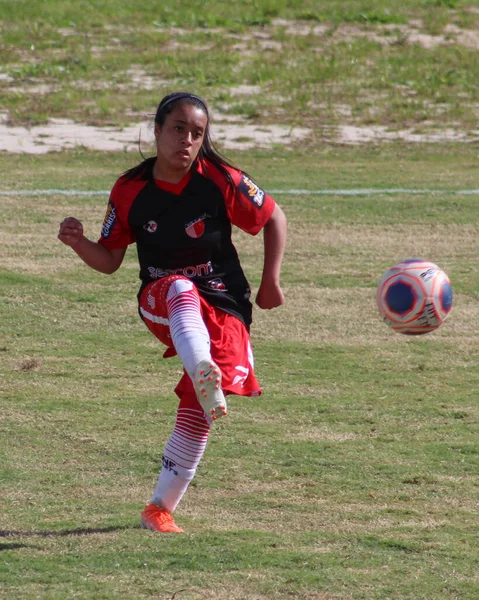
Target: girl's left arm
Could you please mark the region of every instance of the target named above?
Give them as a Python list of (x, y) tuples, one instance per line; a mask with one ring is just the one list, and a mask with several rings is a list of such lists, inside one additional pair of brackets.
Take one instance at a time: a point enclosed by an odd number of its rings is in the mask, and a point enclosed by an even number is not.
[(262, 278), (256, 299), (256, 304), (263, 309), (271, 309), (279, 306), (284, 303), (284, 297), (280, 285), (280, 274), (286, 243), (287, 221), (285, 214), (277, 204), (271, 216), (263, 229), (264, 235), (264, 262)]

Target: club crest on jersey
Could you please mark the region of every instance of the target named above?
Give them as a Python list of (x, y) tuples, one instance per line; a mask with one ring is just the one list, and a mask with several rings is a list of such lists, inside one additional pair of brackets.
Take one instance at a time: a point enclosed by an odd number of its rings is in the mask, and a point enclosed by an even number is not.
[(185, 230), (188, 236), (192, 238), (198, 238), (202, 236), (205, 230), (205, 224), (204, 220), (207, 215), (203, 213), (203, 215), (185, 225)]
[(156, 222), (154, 221), (150, 221), (144, 225), (143, 228), (150, 233), (154, 233), (157, 229), (158, 226)]
[(104, 239), (108, 238), (111, 232), (116, 221), (116, 210), (112, 202), (109, 201), (103, 224), (101, 231), (101, 237)]
[(257, 184), (244, 174), (243, 173), (239, 187), (240, 191), (252, 202), (260, 209), (263, 205), (264, 201), (265, 193)]

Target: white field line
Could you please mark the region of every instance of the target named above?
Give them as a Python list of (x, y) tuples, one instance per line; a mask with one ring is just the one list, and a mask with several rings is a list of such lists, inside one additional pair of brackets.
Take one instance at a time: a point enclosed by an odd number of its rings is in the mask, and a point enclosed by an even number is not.
[[(332, 195), (349, 196), (404, 194), (440, 194), (463, 195), (479, 195), (479, 189), (441, 190), (428, 189), (378, 188), (368, 189), (326, 189), (312, 190), (300, 189), (278, 190), (267, 190), (271, 196), (280, 195)], [(0, 196), (52, 196), (56, 195), (71, 196), (109, 196), (111, 190), (76, 190), (54, 189), (46, 189), (42, 190), (0, 190)]]

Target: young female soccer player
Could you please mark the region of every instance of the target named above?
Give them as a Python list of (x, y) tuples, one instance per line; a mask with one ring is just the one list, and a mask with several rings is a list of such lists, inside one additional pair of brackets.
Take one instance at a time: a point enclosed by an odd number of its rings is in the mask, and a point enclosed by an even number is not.
[(164, 450), (161, 470), (153, 496), (141, 514), (141, 526), (154, 531), (182, 532), (173, 519), (172, 514), (186, 491), (204, 453), (212, 422), (227, 413), (225, 395), (260, 396), (261, 390), (254, 374), (249, 332), (252, 316), (250, 289), (231, 239), (232, 224), (253, 235), (264, 229), (264, 267), (256, 301), (259, 308), (270, 309), (281, 305), (284, 300), (280, 285), (280, 271), (286, 239), (286, 219), (281, 209), (246, 173), (234, 167), (216, 152), (211, 142), (209, 113), (205, 101), (194, 94), (179, 92), (164, 97), (158, 107), (155, 118), (156, 156), (145, 160), (122, 175), (112, 189), (100, 238), (96, 243), (84, 237), (82, 223), (70, 216), (61, 223), (58, 238), (73, 250), (90, 267), (106, 274), (114, 273), (121, 265), (128, 245), (136, 242), (140, 267), (139, 313), (149, 330), (166, 346), (165, 357), (178, 354), (184, 366), (184, 373), (175, 390), (180, 400), (175, 428)]

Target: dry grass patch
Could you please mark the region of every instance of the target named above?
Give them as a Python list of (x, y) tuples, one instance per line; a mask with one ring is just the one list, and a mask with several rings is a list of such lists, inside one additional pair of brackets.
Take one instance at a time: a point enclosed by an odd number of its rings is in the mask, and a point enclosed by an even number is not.
[[(382, 322), (376, 304), (375, 289), (339, 289), (308, 287), (285, 288), (286, 304), (276, 312), (256, 311), (253, 329), (253, 339), (266, 341), (271, 340), (314, 344), (320, 346), (331, 344), (342, 346), (355, 346), (363, 344), (374, 347), (389, 342), (399, 345), (411, 342), (412, 338), (396, 334)], [(479, 305), (470, 296), (455, 294), (453, 309), (445, 324), (438, 330), (427, 336), (430, 341), (461, 341), (463, 348), (478, 349), (477, 337), (471, 324), (479, 321)], [(386, 358), (391, 350), (383, 347), (381, 350)]]

